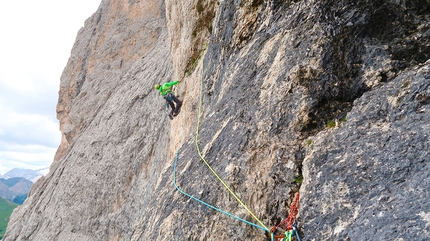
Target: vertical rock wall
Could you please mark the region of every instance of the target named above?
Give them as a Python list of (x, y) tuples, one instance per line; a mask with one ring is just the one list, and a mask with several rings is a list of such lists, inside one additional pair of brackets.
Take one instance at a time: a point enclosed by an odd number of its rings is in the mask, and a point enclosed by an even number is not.
[(303, 166), (304, 182), (300, 191), (304, 194), (302, 200), (301, 225), (306, 238), (311, 239), (317, 236), (323, 239), (349, 240), (364, 239), (375, 239), (382, 240), (391, 239), (426, 240), (430, 233), (428, 227), (429, 223), (430, 205), (428, 201), (430, 181), (429, 129), (430, 77), (430, 60), (425, 65), (417, 67), (400, 75), (380, 88), (367, 92), (354, 102), (354, 106), (346, 117), (347, 121), (337, 128), (324, 131), (312, 138), (312, 142), (307, 149)]
[(57, 109), (60, 127), (64, 137), (57, 159), (51, 166), (51, 171), (32, 193), (27, 202), (16, 210), (11, 218), (5, 240), (130, 240), (140, 219), (151, 216), (151, 210), (155, 211), (153, 203), (158, 195), (152, 191), (161, 171), (166, 164), (166, 159), (169, 154), (169, 121), (164, 111), (164, 100), (153, 91), (153, 87), (156, 83), (170, 80), (173, 74), (165, 18), (165, 4), (161, 1), (133, 1), (108, 0), (102, 2), (96, 13), (86, 21), (85, 26), (79, 32), (68, 63), (61, 78), (58, 104)]
[[(203, 163), (196, 151), (196, 130), (199, 126), (198, 142), (202, 155), (263, 224), (270, 228), (286, 217), (294, 195), (299, 191), (301, 195), (298, 219), (298, 226), (303, 240), (360, 240), (366, 238), (425, 240), (429, 223), (428, 180), (429, 149), (428, 144), (429, 65), (430, 7), (428, 0), (412, 1), (313, 1), (214, 1), (196, 0), (174, 1), (113, 1), (104, 1), (79, 33), (61, 80), (57, 112), (63, 134), (63, 140), (49, 175), (33, 189), (31, 197), (13, 214), (5, 240), (266, 240), (265, 232), (213, 210), (178, 193), (173, 186), (174, 161), (177, 153), (177, 184), (186, 192), (208, 203), (249, 221), (259, 224), (220, 183)], [(167, 118), (164, 100), (152, 89), (154, 84), (176, 79), (181, 80), (175, 91), (184, 104), (180, 115), (171, 121)], [(200, 95), (202, 104), (199, 112)]]

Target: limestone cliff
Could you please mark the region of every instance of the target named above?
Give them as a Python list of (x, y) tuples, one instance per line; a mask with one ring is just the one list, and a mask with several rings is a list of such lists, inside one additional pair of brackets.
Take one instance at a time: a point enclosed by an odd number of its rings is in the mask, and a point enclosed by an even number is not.
[[(270, 240), (265, 232), (207, 207), (179, 193), (173, 185), (174, 160), (177, 161), (177, 184), (181, 189), (205, 202), (253, 223), (259, 224), (219, 182), (200, 159), (196, 149), (197, 142), (205, 159), (263, 224), (269, 228), (286, 218), (295, 193), (301, 193), (297, 223), (301, 240), (425, 240), (429, 238), (430, 214), (429, 188), (430, 52), (430, 4), (428, 0), (343, 1), (323, 0), (268, 1), (150, 0), (133, 1), (103, 0), (99, 8), (79, 32), (68, 63), (61, 78), (57, 111), (63, 138), (48, 175), (33, 186), (31, 195), (22, 206), (13, 212), (4, 240)], [(180, 79), (175, 92), (184, 103), (181, 113), (172, 121), (168, 119), (164, 101), (153, 88), (154, 84)], [(195, 134), (199, 127), (198, 142)]]

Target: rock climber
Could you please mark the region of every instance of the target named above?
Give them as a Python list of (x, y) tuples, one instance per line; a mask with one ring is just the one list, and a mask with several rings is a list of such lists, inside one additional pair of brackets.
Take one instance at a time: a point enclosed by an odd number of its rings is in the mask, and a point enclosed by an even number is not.
[[(175, 81), (171, 82), (168, 82), (161, 85), (157, 84), (154, 86), (156, 90), (159, 90), (161, 96), (165, 99), (172, 109), (170, 113), (169, 114), (169, 118), (172, 119), (179, 114), (182, 103), (172, 92), (172, 86), (176, 85), (179, 81)], [(173, 103), (175, 101), (176, 105)]]

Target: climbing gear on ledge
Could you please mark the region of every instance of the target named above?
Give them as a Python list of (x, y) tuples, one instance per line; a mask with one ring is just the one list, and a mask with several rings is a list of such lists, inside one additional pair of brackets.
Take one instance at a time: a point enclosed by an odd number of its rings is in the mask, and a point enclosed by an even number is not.
[[(278, 224), (270, 229), (270, 231), (272, 235), (271, 237), (272, 241), (276, 238), (278, 239), (282, 239), (286, 241), (290, 241), (292, 237), (293, 233), (295, 233), (298, 240), (299, 241), (300, 241), (300, 238), (297, 230), (296, 217), (298, 212), (299, 198), (299, 193), (297, 193), (293, 202), (291, 205), (290, 210), (289, 216)], [(278, 231), (282, 232), (282, 234), (278, 235), (274, 234)]]

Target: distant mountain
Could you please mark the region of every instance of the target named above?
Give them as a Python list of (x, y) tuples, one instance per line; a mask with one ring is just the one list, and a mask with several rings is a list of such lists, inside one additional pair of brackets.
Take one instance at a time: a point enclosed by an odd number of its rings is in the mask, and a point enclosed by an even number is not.
[(2, 239), (4, 234), (5, 234), (6, 228), (9, 221), (9, 218), (14, 208), (16, 208), (18, 205), (9, 201), (5, 199), (0, 197), (0, 240)]
[(34, 183), (41, 177), (45, 175), (49, 172), (49, 167), (45, 168), (36, 170), (26, 169), (15, 168), (9, 171), (3, 175), (0, 175), (0, 178), (8, 179), (10, 178), (17, 177), (21, 177), (31, 181)]
[(49, 166), (48, 168), (38, 169), (39, 170), (23, 169), (15, 168), (11, 170), (3, 175), (0, 175), (0, 197), (15, 203), (18, 204), (22, 204), (27, 197), (32, 185), (41, 177), (45, 175), (49, 172)]
[(20, 177), (15, 177), (7, 179), (0, 178), (0, 197), (13, 202), (17, 204), (21, 204), (25, 201), (33, 183), (30, 181), (24, 178)]

